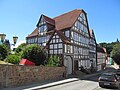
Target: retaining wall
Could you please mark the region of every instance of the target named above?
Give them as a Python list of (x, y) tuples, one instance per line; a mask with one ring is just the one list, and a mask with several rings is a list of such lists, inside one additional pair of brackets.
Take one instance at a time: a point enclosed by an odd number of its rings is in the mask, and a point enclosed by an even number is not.
[(63, 78), (63, 74), (65, 71), (65, 67), (52, 67), (36, 66), (28, 66), (12, 65), (0, 65), (0, 87), (7, 87), (18, 86), (23, 85), (27, 83), (37, 82), (41, 81), (50, 80), (55, 79), (53, 80)]

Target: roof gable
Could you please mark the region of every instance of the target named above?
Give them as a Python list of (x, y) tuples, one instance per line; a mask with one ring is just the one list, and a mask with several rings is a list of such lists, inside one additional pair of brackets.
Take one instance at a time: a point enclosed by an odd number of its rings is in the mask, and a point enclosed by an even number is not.
[(42, 14), (40, 17), (40, 18), (36, 26), (38, 27), (41, 20), (41, 18), (43, 18), (47, 24), (55, 25), (55, 20), (52, 19)]
[(56, 30), (59, 30), (67, 28), (72, 27), (72, 26), (75, 22), (82, 11), (83, 10), (79, 10), (78, 9), (71, 11), (67, 13), (61, 15), (54, 18), (53, 18), (55, 21)]

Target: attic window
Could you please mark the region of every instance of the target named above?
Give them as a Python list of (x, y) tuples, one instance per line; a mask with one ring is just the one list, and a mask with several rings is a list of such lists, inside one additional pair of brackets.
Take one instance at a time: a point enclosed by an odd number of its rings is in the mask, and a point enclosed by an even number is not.
[(43, 25), (39, 27), (39, 32), (42, 33), (40, 32), (45, 32), (47, 30), (47, 26), (45, 25)]
[(85, 15), (86, 14), (82, 13), (81, 12), (80, 17), (82, 17), (83, 20), (86, 20)]
[(44, 24), (45, 24), (44, 18), (42, 17), (40, 22), (39, 25), (40, 26)]
[(45, 32), (46, 32), (47, 28), (47, 26), (43, 16), (42, 17), (39, 23), (38, 30), (39, 28), (39, 33), (41, 33), (41, 34)]

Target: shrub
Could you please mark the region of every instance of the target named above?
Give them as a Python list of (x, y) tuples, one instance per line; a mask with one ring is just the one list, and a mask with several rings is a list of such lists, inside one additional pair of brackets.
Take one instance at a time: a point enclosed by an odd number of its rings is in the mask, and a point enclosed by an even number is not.
[(10, 56), (9, 54), (5, 60), (5, 62), (11, 63), (14, 64), (19, 64), (20, 60), (19, 56), (14, 54), (11, 54)]
[(16, 53), (20, 53), (26, 46), (26, 43), (23, 43), (21, 44), (17, 47), (15, 51)]
[(9, 52), (9, 50), (5, 44), (1, 44), (0, 47), (0, 59), (3, 60), (6, 58)]
[(56, 56), (50, 56), (50, 57), (48, 61), (47, 66), (59, 66), (60, 64), (60, 58), (59, 57), (55, 55)]
[(26, 46), (26, 43), (22, 43), (22, 44), (18, 46), (15, 50), (15, 53), (20, 56), (21, 56), (22, 53)]
[(24, 58), (29, 60), (37, 65), (44, 65), (44, 62), (46, 59), (45, 53), (40, 46), (33, 44), (27, 46), (25, 46), (27, 47), (23, 50), (21, 58)]

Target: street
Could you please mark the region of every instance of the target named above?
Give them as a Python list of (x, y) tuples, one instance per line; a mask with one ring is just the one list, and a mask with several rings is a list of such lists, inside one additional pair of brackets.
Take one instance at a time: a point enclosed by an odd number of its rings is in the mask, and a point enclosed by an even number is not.
[[(90, 76), (79, 80), (74, 82), (63, 84), (51, 87), (42, 89), (39, 90), (118, 90), (120, 89), (107, 88), (103, 88), (99, 87), (98, 81), (97, 81), (99, 76), (101, 75), (93, 75), (95, 76)], [(111, 71), (111, 68), (110, 70), (106, 70), (105, 72)]]

